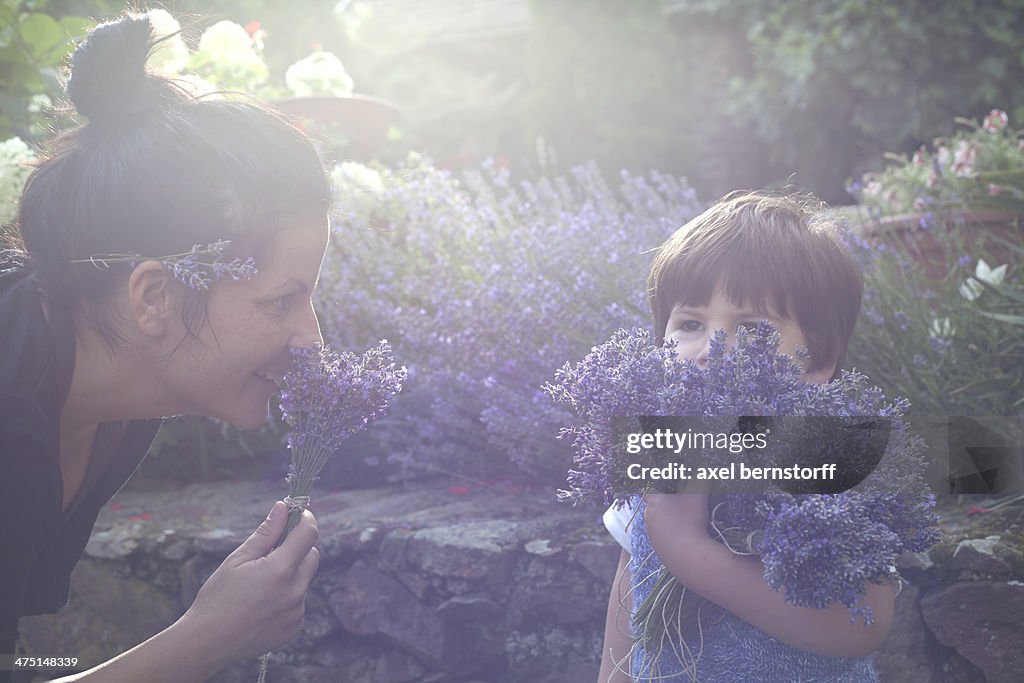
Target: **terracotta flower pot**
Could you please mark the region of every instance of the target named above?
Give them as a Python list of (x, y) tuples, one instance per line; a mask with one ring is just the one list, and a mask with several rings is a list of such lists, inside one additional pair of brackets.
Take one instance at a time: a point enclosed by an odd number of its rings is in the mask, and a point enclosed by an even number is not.
[[(1007, 246), (1004, 241), (1024, 246), (1024, 214), (987, 211), (958, 211), (939, 215), (917, 213), (894, 215), (866, 225), (866, 236), (870, 239), (887, 243), (911, 255), (930, 277), (941, 278), (947, 275), (947, 251), (952, 245), (943, 238), (942, 232), (952, 223), (960, 224), (965, 253), (975, 261), (983, 250), (988, 251), (991, 265), (1006, 263), (1019, 264), (1021, 260), (1020, 253)], [(962, 254), (954, 254), (954, 259)]]
[(343, 149), (346, 157), (358, 159), (370, 159), (386, 140), (389, 128), (400, 116), (396, 106), (383, 99), (365, 95), (354, 94), (347, 96), (328, 95), (284, 98), (273, 102), (277, 109), (289, 116), (297, 119), (313, 132), (323, 134), (333, 132), (341, 133), (347, 141)]

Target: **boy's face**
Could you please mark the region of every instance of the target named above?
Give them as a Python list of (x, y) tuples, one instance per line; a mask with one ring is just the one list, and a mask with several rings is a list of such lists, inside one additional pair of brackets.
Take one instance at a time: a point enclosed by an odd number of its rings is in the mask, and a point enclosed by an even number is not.
[[(794, 320), (780, 315), (772, 307), (767, 311), (767, 315), (759, 313), (752, 307), (746, 308), (740, 307), (728, 298), (719, 285), (714, 291), (708, 304), (702, 307), (677, 305), (673, 309), (664, 332), (665, 341), (671, 339), (677, 342), (677, 351), (682, 357), (695, 360), (703, 367), (707, 359), (710, 341), (717, 329), (724, 329), (727, 334), (727, 344), (730, 349), (735, 343), (735, 331), (742, 326), (753, 330), (759, 321), (767, 318), (781, 334), (779, 352), (795, 357), (796, 347), (807, 347), (807, 341), (799, 325)], [(802, 375), (804, 381), (821, 383), (829, 381), (835, 369), (833, 365)]]

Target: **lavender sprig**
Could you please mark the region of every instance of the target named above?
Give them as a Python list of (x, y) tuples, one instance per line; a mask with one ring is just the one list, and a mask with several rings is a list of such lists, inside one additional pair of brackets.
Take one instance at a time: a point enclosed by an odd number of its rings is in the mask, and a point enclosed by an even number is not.
[(205, 245), (195, 244), (189, 252), (160, 256), (145, 256), (135, 253), (92, 254), (88, 259), (71, 260), (71, 263), (90, 263), (100, 269), (109, 269), (111, 264), (126, 263), (133, 267), (137, 262), (145, 260), (157, 260), (164, 264), (175, 278), (195, 290), (208, 289), (213, 279), (229, 277), (236, 281), (251, 279), (258, 273), (253, 257), (235, 258), (230, 261), (223, 261), (223, 253), (230, 244), (231, 240), (219, 240)]

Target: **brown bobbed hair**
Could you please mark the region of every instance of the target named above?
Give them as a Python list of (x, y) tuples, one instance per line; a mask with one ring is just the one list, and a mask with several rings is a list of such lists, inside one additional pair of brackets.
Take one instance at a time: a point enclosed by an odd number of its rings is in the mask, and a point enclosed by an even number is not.
[(664, 343), (664, 332), (674, 306), (707, 306), (716, 287), (721, 286), (726, 296), (738, 306), (749, 306), (766, 315), (770, 310), (797, 323), (806, 337), (810, 359), (807, 371), (815, 371), (836, 363), (836, 374), (844, 361), (847, 345), (860, 310), (863, 285), (860, 269), (842, 242), (840, 227), (821, 202), (807, 195), (758, 192), (737, 192), (727, 195), (674, 233), (657, 251), (648, 276), (648, 297), (654, 320), (654, 333), (658, 344)]

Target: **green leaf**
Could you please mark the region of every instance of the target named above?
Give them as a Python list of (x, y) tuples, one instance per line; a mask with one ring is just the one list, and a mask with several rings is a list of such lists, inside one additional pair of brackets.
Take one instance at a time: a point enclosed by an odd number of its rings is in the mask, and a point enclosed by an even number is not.
[(1024, 326), (1024, 316), (1006, 314), (992, 313), (985, 311), (978, 311), (979, 314), (989, 318), (997, 320), (1011, 324)]
[(35, 57), (40, 58), (45, 58), (50, 50), (63, 41), (64, 37), (64, 32), (56, 20), (45, 14), (36, 13), (28, 15), (21, 23), (20, 30), (22, 39), (32, 50)]
[(95, 23), (91, 18), (79, 16), (65, 16), (59, 20), (59, 24), (66, 37), (77, 38), (84, 36)]
[(24, 63), (26, 60), (24, 53), (18, 48), (14, 46), (2, 46), (0, 49), (0, 63)]
[(17, 12), (15, 8), (7, 5), (0, 5), (0, 25), (12, 26), (16, 23), (17, 17)]

